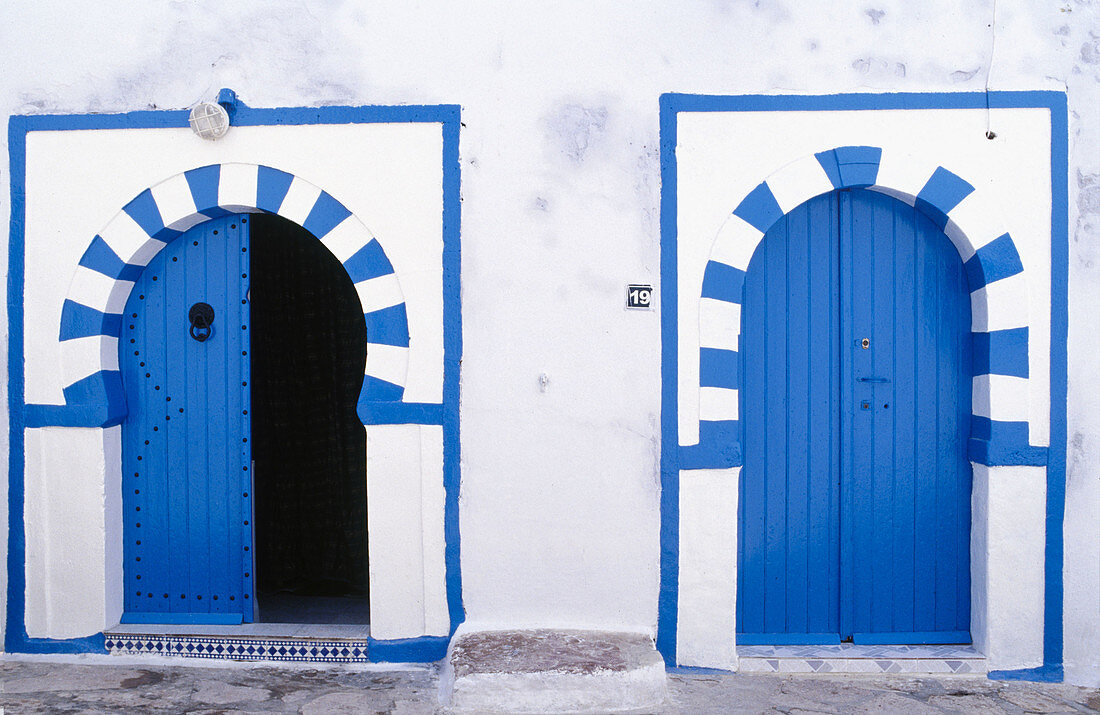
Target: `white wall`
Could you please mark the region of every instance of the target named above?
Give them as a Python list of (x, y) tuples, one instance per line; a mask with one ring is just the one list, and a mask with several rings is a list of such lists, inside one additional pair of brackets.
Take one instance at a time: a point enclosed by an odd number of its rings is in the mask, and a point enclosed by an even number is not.
[(737, 540), (737, 522), (740, 468), (709, 470), (681, 470), (680, 475), (678, 627), (677, 632), (677, 662), (682, 665), (736, 670)]
[(25, 516), (27, 545), (26, 625), (29, 636), (63, 638), (85, 636), (117, 623), (122, 609), (122, 559), (106, 559), (107, 552), (121, 553), (121, 495), (118, 459), (121, 454), (120, 427), (105, 429), (42, 428), (25, 431), (27, 495)]
[(1044, 569), (1046, 494), (1046, 469), (1041, 467), (991, 467), (975, 464), (973, 470), (971, 549), (972, 573), (972, 615), (971, 630), (975, 648), (986, 656), (990, 671), (1035, 667), (1043, 663)]
[[(1070, 494), (1067, 522), (1067, 674), (1078, 679), (1096, 678), (1100, 545), (1094, 517), (1100, 486), (1100, 413), (1092, 401), (1098, 338), (1090, 316), (1100, 291), (1100, 140), (1095, 109), (1100, 103), (1097, 7), (1083, 2), (997, 1), (996, 54), (990, 71), (992, 2), (837, 2), (820, 9), (788, 0), (760, 3), (717, 0), (675, 4), (580, 0), (538, 5), (483, 0), (475, 3), (370, 3), (348, 0), (305, 6), (296, 2), (124, 2), (113, 12), (74, 12), (71, 0), (45, 0), (6, 11), (0, 53), (0, 114), (129, 110), (150, 107), (184, 107), (229, 85), (253, 106), (454, 102), (463, 104), (463, 293), (465, 358), (463, 365), (463, 562), (466, 603), (472, 617), (653, 625), (657, 609), (658, 313), (626, 313), (621, 307), (627, 282), (658, 282), (658, 94), (667, 91), (723, 93), (962, 90), (1000, 89), (1068, 87), (1071, 111), (1072, 273)], [(0, 204), (7, 210), (9, 172), (0, 170)], [(546, 393), (537, 388), (542, 372), (550, 378)]]
[(444, 552), (444, 490), (441, 477), (443, 468), (443, 432), (440, 426), (401, 425), (379, 425), (367, 427), (367, 461), (371, 634), (376, 639), (410, 638), (423, 635), (444, 636), (449, 633), (450, 622), (446, 599)]

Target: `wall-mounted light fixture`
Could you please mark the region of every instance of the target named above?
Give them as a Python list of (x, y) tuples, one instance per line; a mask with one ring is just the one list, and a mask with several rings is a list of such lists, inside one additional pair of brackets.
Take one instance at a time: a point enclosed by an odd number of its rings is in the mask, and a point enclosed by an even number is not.
[(218, 140), (228, 132), (230, 124), (229, 115), (225, 107), (218, 103), (212, 102), (201, 102), (192, 108), (189, 117), (189, 124), (194, 133), (205, 140)]

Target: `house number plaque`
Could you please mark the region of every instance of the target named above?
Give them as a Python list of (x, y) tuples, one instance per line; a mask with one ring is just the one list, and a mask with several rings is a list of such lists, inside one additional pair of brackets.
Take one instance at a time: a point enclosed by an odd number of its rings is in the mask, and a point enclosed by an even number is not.
[(649, 285), (628, 285), (627, 300), (627, 308), (645, 309), (652, 308), (653, 298), (653, 287)]

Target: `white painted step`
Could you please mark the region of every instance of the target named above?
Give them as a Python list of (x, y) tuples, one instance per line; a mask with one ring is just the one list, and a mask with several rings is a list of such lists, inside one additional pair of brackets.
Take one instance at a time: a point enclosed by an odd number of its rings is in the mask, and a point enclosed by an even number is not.
[(458, 632), (451, 641), (440, 682), (440, 700), (452, 712), (564, 713), (573, 712), (611, 712), (653, 707), (665, 702), (667, 695), (665, 666), (650, 637), (642, 634), (579, 630), (534, 629)]

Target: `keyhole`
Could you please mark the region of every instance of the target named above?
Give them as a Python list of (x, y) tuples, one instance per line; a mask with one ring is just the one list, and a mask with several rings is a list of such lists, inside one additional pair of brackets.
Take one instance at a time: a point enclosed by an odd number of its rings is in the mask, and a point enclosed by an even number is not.
[(861, 342), (861, 347), (864, 349), (868, 349), (870, 344), (870, 342), (869, 338), (863, 338)]

